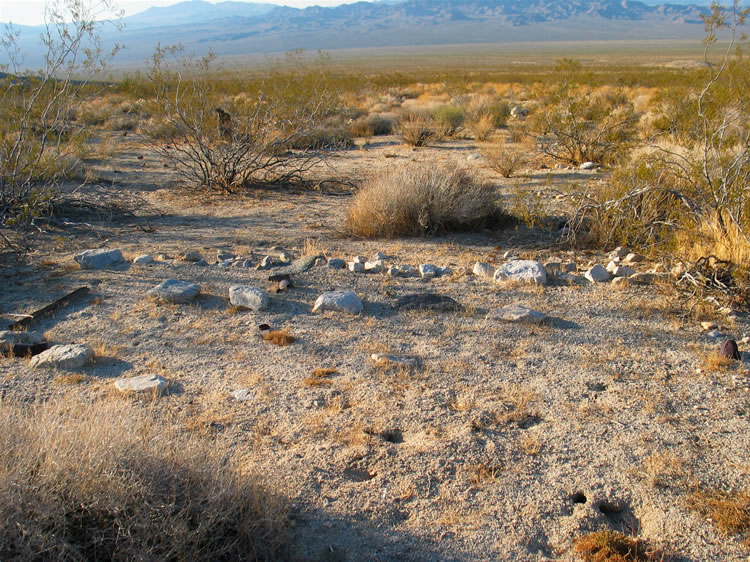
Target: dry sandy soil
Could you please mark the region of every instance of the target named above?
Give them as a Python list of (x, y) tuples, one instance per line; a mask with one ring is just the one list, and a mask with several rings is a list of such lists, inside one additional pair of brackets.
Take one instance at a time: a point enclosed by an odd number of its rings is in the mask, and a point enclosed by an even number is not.
[[(731, 381), (744, 366), (712, 371), (703, 364), (718, 342), (701, 331), (697, 318), (680, 319), (679, 302), (667, 287), (639, 286), (616, 291), (608, 284), (581, 286), (501, 286), (469, 274), (476, 260), (498, 265), (507, 249), (532, 259), (575, 261), (581, 271), (606, 257), (560, 250), (551, 236), (521, 227), (496, 232), (405, 240), (361, 241), (342, 235), (342, 221), (351, 194), (345, 189), (259, 191), (242, 198), (199, 197), (175, 190), (180, 181), (130, 135), (117, 156), (96, 165), (103, 182), (88, 193), (128, 203), (134, 215), (70, 217), (71, 225), (31, 258), (31, 265), (1, 269), (0, 312), (29, 312), (80, 286), (90, 286), (92, 298), (67, 308), (38, 326), (54, 343), (87, 343), (100, 357), (74, 385), (60, 373), (32, 370), (22, 359), (0, 358), (0, 387), (5, 398), (39, 399), (80, 395), (94, 399), (110, 397), (114, 378), (156, 372), (172, 382), (170, 392), (150, 407), (179, 416), (190, 429), (228, 438), (256, 471), (268, 475), (290, 502), (290, 558), (301, 560), (573, 560), (572, 539), (586, 532), (608, 528), (639, 536), (680, 560), (747, 560), (740, 536), (724, 536), (704, 517), (686, 507), (686, 496), (694, 489), (746, 489), (750, 484), (748, 392)], [(346, 259), (382, 251), (390, 264), (451, 266), (455, 274), (433, 280), (356, 273), (319, 266), (295, 277), (293, 290), (272, 296), (268, 312), (235, 311), (228, 304), (228, 288), (237, 283), (267, 288), (269, 271), (197, 266), (176, 259), (99, 271), (81, 271), (73, 261), (74, 252), (93, 247), (121, 248), (129, 257), (147, 253), (175, 258), (187, 250), (199, 250), (210, 263), (221, 249), (259, 260), (285, 249), (297, 257), (309, 251)], [(485, 167), (470, 140), (413, 150), (386, 137), (363, 150), (342, 151), (330, 160), (329, 175), (355, 180), (376, 167), (410, 159), (420, 161), (454, 160), (496, 182), (502, 195), (514, 186), (551, 192), (546, 204), (555, 205), (554, 191), (562, 182), (599, 182), (601, 174), (572, 170), (536, 170), (519, 179), (504, 180)], [(145, 292), (169, 277), (201, 283), (202, 295), (189, 305), (158, 305), (147, 299)], [(395, 311), (392, 305), (399, 296), (426, 291), (451, 296), (464, 306), (463, 312)], [(355, 290), (366, 306), (360, 316), (310, 312), (317, 295), (332, 289)], [(550, 319), (537, 327), (484, 320), (489, 309), (517, 303), (548, 313)], [(282, 348), (263, 341), (257, 327), (263, 323), (289, 331), (297, 341)], [(417, 368), (387, 368), (370, 360), (376, 351), (418, 358)], [(749, 328), (741, 314), (735, 321), (720, 320), (722, 332), (739, 340)], [(305, 382), (315, 368), (334, 368), (336, 372), (315, 386)], [(233, 400), (231, 392), (250, 388), (248, 401)]]

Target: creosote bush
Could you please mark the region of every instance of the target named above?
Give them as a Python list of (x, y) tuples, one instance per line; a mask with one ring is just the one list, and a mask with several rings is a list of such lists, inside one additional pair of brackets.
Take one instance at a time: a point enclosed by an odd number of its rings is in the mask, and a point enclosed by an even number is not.
[(129, 400), (111, 400), (94, 403), (72, 402), (69, 398), (32, 406), (3, 402), (0, 414), (3, 429), (0, 444), (0, 560), (256, 560), (276, 557), (284, 536), (285, 502), (271, 493), (229, 453), (228, 443), (190, 434), (164, 420), (157, 420)]
[(480, 150), (490, 167), (506, 178), (510, 178), (515, 174), (519, 167), (523, 165), (525, 158), (519, 149), (509, 147), (504, 143), (497, 144), (484, 147)]
[(497, 194), (494, 186), (476, 181), (467, 171), (444, 165), (440, 166), (426, 164), (408, 164), (393, 168), (373, 176), (361, 186), (348, 210), (346, 222), (347, 228), (354, 235), (366, 237), (387, 237), (414, 236), (451, 231), (467, 231), (501, 224), (506, 218), (499, 207)]
[(408, 145), (418, 147), (424, 146), (429, 142), (437, 140), (440, 138), (435, 122), (428, 116), (415, 113), (410, 113), (399, 119), (396, 127), (396, 131)]

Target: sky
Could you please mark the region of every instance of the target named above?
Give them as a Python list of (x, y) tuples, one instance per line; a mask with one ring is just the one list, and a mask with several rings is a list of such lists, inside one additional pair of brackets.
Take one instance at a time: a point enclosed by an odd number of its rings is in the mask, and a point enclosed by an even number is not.
[[(0, 22), (10, 22), (22, 25), (38, 25), (44, 23), (44, 16), (45, 0), (0, 0)], [(165, 6), (178, 3), (184, 0), (116, 0), (117, 7), (125, 11), (126, 16), (135, 14), (153, 6)], [(332, 6), (349, 3), (345, 0), (257, 0), (258, 3), (269, 3), (294, 7), (305, 7), (313, 5), (326, 6)], [(217, 4), (217, 0), (207, 0)], [(348, 0), (352, 2), (356, 0)]]

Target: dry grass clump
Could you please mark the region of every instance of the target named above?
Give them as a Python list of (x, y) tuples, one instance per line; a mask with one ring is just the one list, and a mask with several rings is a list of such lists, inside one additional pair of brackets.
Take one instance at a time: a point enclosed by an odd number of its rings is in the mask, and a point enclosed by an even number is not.
[(475, 119), (467, 122), (466, 126), (471, 133), (476, 141), (484, 141), (488, 139), (495, 130), (495, 122), (493, 116), (489, 114), (482, 114)]
[(522, 153), (518, 150), (507, 147), (504, 143), (486, 147), (481, 150), (489, 165), (492, 169), (500, 173), (504, 178), (511, 178), (524, 163), (525, 159)]
[(602, 530), (578, 537), (574, 541), (574, 551), (581, 555), (584, 561), (589, 562), (649, 562), (666, 560), (664, 554), (648, 546), (647, 542), (614, 531)]
[(738, 361), (734, 359), (723, 356), (716, 350), (715, 350), (706, 355), (700, 367), (705, 371), (710, 372), (724, 372), (737, 365)]
[(271, 331), (264, 335), (263, 338), (266, 341), (275, 345), (282, 346), (286, 346), (296, 341), (296, 338), (293, 336), (286, 330), (277, 330)]
[(396, 131), (408, 145), (417, 147), (424, 146), (431, 141), (438, 140), (440, 135), (433, 120), (426, 116), (416, 113), (410, 113), (400, 119), (396, 127)]
[(331, 384), (329, 377), (337, 373), (339, 371), (335, 368), (317, 368), (312, 371), (312, 376), (307, 378), (303, 381), (306, 386), (322, 386)]
[(271, 558), (277, 555), (284, 535), (285, 506), (282, 500), (269, 492), (228, 453), (228, 443), (204, 440), (155, 419), (130, 402), (106, 401), (93, 404), (68, 400), (30, 406), (4, 402), (0, 414), (3, 430), (0, 440), (0, 557), (5, 560), (201, 560), (238, 560)]
[(366, 181), (356, 195), (347, 212), (346, 227), (352, 234), (369, 238), (382, 237), (415, 236), (443, 232), (476, 230), (501, 223), (506, 217), (500, 209), (495, 188), (491, 185), (475, 181), (466, 171), (453, 167), (428, 164), (409, 164), (384, 171)]
[(687, 499), (687, 505), (710, 520), (723, 532), (727, 534), (744, 534), (746, 538), (745, 544), (750, 548), (750, 537), (746, 537), (750, 531), (750, 490), (744, 490), (736, 492), (727, 492), (715, 490), (697, 491), (689, 495)]

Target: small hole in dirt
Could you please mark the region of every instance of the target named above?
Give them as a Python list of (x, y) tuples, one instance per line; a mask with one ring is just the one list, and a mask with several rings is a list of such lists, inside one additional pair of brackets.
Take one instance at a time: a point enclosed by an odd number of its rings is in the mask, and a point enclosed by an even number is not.
[(389, 429), (380, 433), (380, 437), (384, 440), (388, 442), (395, 443), (403, 443), (403, 435), (400, 429)]
[(573, 495), (571, 499), (572, 499), (573, 503), (578, 504), (584, 504), (587, 502), (587, 498), (583, 492), (578, 492)]
[(606, 502), (602, 502), (598, 507), (599, 511), (608, 517), (614, 515), (621, 513), (624, 509), (624, 508), (611, 503)]

